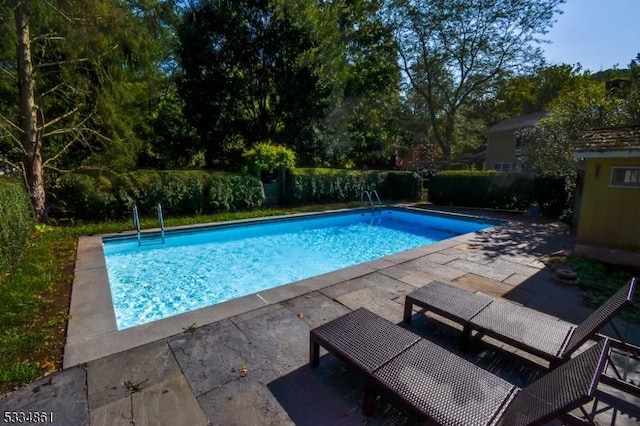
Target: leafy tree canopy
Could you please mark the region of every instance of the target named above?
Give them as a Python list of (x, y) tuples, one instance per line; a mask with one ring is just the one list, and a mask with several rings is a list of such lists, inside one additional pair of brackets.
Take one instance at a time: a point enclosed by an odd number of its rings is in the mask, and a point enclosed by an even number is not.
[(410, 89), (424, 100), (430, 126), (429, 135), (441, 150), (445, 159), (451, 159), (455, 143), (456, 123), (461, 108), (492, 95), (496, 82), (506, 71), (521, 72), (540, 63), (542, 59), (541, 51), (537, 44), (553, 22), (553, 18), (563, 0), (445, 0), (425, 1), (395, 0), (389, 10), (389, 19), (396, 25), (396, 33), (399, 44), (402, 68), (410, 84)]

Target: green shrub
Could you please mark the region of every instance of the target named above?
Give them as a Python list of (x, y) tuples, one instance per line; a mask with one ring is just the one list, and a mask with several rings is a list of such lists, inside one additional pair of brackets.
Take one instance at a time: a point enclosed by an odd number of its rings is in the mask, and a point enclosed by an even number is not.
[(138, 206), (140, 213), (144, 215), (154, 215), (158, 204), (162, 204), (165, 214), (180, 215), (207, 213), (254, 208), (262, 205), (264, 198), (261, 183), (256, 177), (203, 171), (172, 171), (140, 170), (112, 177), (69, 174), (62, 176), (58, 181), (55, 192), (61, 214), (76, 218), (97, 220), (126, 218), (130, 214), (134, 204)]
[(383, 198), (397, 200), (417, 200), (421, 198), (422, 184), (422, 179), (418, 174), (410, 172), (404, 172), (393, 171), (386, 173), (385, 177), (378, 190)]
[(264, 190), (261, 181), (255, 177), (246, 175), (232, 175), (230, 178), (232, 201), (230, 208), (232, 210), (243, 210), (256, 208), (261, 206), (265, 199)]
[(567, 203), (568, 196), (565, 186), (565, 178), (543, 177), (537, 177), (533, 178), (520, 174), (489, 171), (446, 171), (437, 174), (430, 179), (428, 189), (429, 201), (435, 204), (449, 204), (458, 206), (516, 210), (525, 210), (534, 202), (539, 204), (543, 213), (551, 215), (559, 215)]
[(359, 200), (363, 190), (377, 190), (381, 198), (388, 199), (416, 200), (420, 197), (421, 179), (416, 173), (407, 172), (366, 171), (327, 169), (318, 168), (314, 169), (297, 169), (287, 174), (286, 181), (286, 202), (295, 205), (318, 203), (339, 202)]
[(295, 153), (291, 150), (283, 146), (275, 145), (270, 142), (263, 142), (255, 144), (253, 148), (245, 153), (244, 156), (247, 160), (249, 171), (259, 177), (262, 172), (273, 172), (279, 169), (293, 169), (295, 165)]
[(124, 209), (119, 204), (118, 193), (114, 193), (113, 182), (105, 176), (99, 176), (95, 177), (81, 174), (64, 174), (58, 181), (54, 191), (55, 207), (50, 214), (55, 215), (69, 216), (81, 219), (97, 219), (101, 220), (121, 216)]
[(10, 269), (22, 251), (27, 241), (35, 226), (35, 221), (31, 204), (28, 195), (21, 182), (16, 180), (0, 176), (0, 276), (5, 272)]

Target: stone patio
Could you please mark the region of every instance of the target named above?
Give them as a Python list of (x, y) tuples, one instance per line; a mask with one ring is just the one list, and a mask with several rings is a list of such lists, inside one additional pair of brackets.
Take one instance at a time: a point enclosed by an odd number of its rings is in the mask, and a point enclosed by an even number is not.
[[(369, 263), (305, 281), (304, 290), (280, 289), (277, 301), (194, 328), (183, 327), (184, 331), (99, 358), (86, 355), (87, 359), (38, 381), (0, 399), (0, 412), (26, 411), (53, 412), (54, 425), (287, 425), (417, 425), (420, 421), (396, 403), (381, 395), (381, 410), (372, 418), (365, 417), (360, 409), (364, 380), (330, 355), (322, 355), (319, 368), (308, 367), (310, 329), (359, 307), (364, 307), (396, 323), (402, 322), (404, 295), (434, 279), (507, 299), (575, 323), (585, 318), (591, 311), (582, 305), (582, 293), (577, 287), (556, 284), (540, 259), (557, 251), (573, 248), (574, 241), (563, 225), (510, 217), (508, 223), (488, 230), (391, 256)], [(545, 372), (544, 362), (489, 339), (475, 339), (471, 352), (462, 353), (458, 351), (459, 329), (434, 317), (418, 314), (409, 328), (522, 388)], [(598, 414), (602, 424), (640, 425), (640, 400), (623, 394), (625, 401)], [(634, 344), (640, 344), (640, 326), (617, 322), (618, 329)], [(614, 395), (612, 390), (600, 384), (600, 389)], [(74, 355), (80, 361), (85, 354)]]

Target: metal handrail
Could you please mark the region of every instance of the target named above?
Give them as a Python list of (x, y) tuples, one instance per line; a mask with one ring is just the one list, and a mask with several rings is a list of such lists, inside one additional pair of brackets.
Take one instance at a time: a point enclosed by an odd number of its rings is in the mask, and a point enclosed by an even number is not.
[(376, 206), (373, 199), (372, 195), (376, 197), (375, 198), (381, 210), (382, 210), (382, 204), (379, 196), (377, 191), (376, 190), (366, 191), (366, 190), (361, 192), (361, 203), (365, 201), (365, 194), (369, 202), (370, 206), (371, 204), (372, 215), (375, 214), (375, 208)]
[(137, 205), (134, 204), (133, 211), (133, 216), (134, 228), (136, 229), (137, 233), (138, 246), (142, 245), (141, 244), (141, 231), (139, 215)]
[(367, 198), (368, 199), (372, 209), (372, 215), (374, 212), (374, 205), (372, 200), (371, 195), (369, 191), (362, 191), (361, 196), (361, 203), (364, 202), (364, 198), (365, 194)]
[(381, 200), (377, 191), (375, 189), (369, 192), (373, 195), (375, 195), (375, 199), (376, 199), (380, 208), (381, 209), (382, 209), (382, 205)]
[(160, 203), (158, 203), (157, 208), (157, 214), (159, 226), (161, 230), (162, 243), (164, 244), (165, 242), (165, 230), (163, 217), (162, 208)]

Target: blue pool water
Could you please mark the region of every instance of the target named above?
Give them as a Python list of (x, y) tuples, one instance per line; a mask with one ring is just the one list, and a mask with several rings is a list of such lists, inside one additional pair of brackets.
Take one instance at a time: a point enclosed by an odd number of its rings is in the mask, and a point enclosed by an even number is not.
[(387, 209), (372, 215), (371, 211), (320, 215), (291, 219), (262, 221), (230, 226), (217, 226), (187, 231), (167, 231), (164, 244), (158, 236), (143, 236), (140, 247), (136, 238), (107, 238), (103, 240), (107, 269), (118, 328), (123, 329), (212, 305), (217, 303), (382, 257), (488, 227), (491, 223), (414, 213), (395, 209)]

